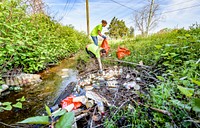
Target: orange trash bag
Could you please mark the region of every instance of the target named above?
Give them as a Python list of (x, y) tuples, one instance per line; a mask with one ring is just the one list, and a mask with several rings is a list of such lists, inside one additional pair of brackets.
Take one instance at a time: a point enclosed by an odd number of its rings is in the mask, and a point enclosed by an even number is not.
[(105, 39), (104, 39), (101, 45), (102, 48), (106, 50), (106, 53), (107, 55), (110, 48), (109, 44), (108, 46), (108, 41)]
[(81, 107), (82, 103), (80, 102), (73, 102), (73, 98), (76, 98), (73, 96), (69, 96), (67, 97), (61, 101), (61, 104), (62, 108), (66, 108), (68, 105), (73, 104), (74, 105), (73, 110), (77, 109), (77, 108)]
[(122, 58), (131, 54), (130, 50), (126, 49), (128, 48), (123, 48), (119, 46), (118, 45), (117, 54), (118, 59), (122, 59)]

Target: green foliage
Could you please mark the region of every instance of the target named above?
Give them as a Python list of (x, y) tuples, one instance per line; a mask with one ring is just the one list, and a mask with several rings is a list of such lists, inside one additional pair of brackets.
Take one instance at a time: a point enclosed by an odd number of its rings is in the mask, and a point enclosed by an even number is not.
[(200, 112), (200, 98), (194, 98), (192, 101), (192, 106), (194, 111), (199, 112)]
[(12, 106), (10, 105), (13, 103), (9, 102), (5, 102), (1, 104), (3, 105), (0, 107), (0, 111), (4, 110), (8, 110), (8, 111), (12, 110)]
[(71, 128), (72, 125), (74, 121), (74, 116), (75, 116), (73, 112), (67, 112), (69, 113), (65, 113), (59, 120), (60, 121), (56, 123), (56, 128)]
[(188, 97), (191, 97), (193, 95), (194, 91), (195, 90), (191, 88), (187, 88), (180, 86), (178, 86), (178, 88), (181, 92), (182, 93)]
[(49, 117), (50, 115), (51, 117), (51, 111), (49, 107), (45, 104), (45, 109)]
[(31, 117), (24, 120), (20, 122), (17, 123), (21, 123), (34, 124), (49, 124), (49, 117), (47, 116), (37, 116), (35, 117)]
[(14, 107), (22, 109), (22, 103), (20, 102), (16, 102), (18, 103), (11, 105)]
[(191, 81), (199, 86), (200, 86), (200, 81), (199, 81), (192, 79)]
[(128, 37), (134, 37), (134, 36), (135, 32), (134, 34), (135, 30), (132, 26), (129, 28), (129, 32)]
[(66, 112), (66, 110), (62, 109), (58, 111), (59, 112), (53, 113), (54, 118), (55, 117), (56, 117), (64, 115)]
[(51, 113), (50, 108), (46, 105), (45, 104), (45, 109), (47, 114), (49, 115), (47, 116), (40, 116), (30, 117), (22, 121), (18, 122), (18, 123), (35, 124), (48, 124), (52, 126), (54, 126), (54, 123), (56, 128), (71, 128), (72, 124), (73, 124), (75, 115), (74, 114), (73, 112), (65, 112), (67, 111), (63, 109), (59, 109), (57, 110), (53, 113)]
[[(155, 85), (151, 86), (148, 90), (149, 94), (142, 96), (142, 99), (146, 99), (145, 104), (146, 104), (159, 109), (168, 111), (172, 114), (171, 118), (160, 113), (155, 112), (151, 112), (151, 117), (150, 119), (146, 116), (147, 112), (144, 114), (140, 107), (136, 107), (135, 115), (130, 119), (135, 121), (138, 117), (141, 120), (147, 120), (148, 123), (136, 121), (136, 126), (133, 121), (127, 124), (137, 127), (195, 127), (195, 124), (186, 120), (191, 119), (199, 119), (199, 113), (200, 83), (199, 84), (200, 78), (200, 57), (200, 26), (197, 24), (192, 25), (188, 31), (183, 29), (166, 31), (162, 33), (154, 34), (148, 37), (137, 37), (131, 40), (127, 40), (120, 42), (111, 44), (111, 48), (110, 52), (112, 58), (115, 59), (116, 57), (116, 50), (118, 46), (122, 46), (127, 48), (131, 51), (131, 55), (122, 59), (130, 62), (138, 63), (142, 60), (145, 65), (150, 65), (157, 72), (154, 72), (160, 82)], [(117, 119), (112, 118), (111, 123), (105, 125), (111, 125), (116, 128), (116, 124)], [(125, 113), (129, 113), (127, 109)]]
[(18, 101), (22, 102), (26, 101), (25, 97), (23, 96), (22, 98), (15, 100)]
[(89, 42), (89, 40), (85, 33), (76, 31), (72, 27), (68, 26), (63, 26), (50, 18), (50, 17), (44, 14), (36, 14), (28, 16), (26, 12), (27, 5), (22, 2), (23, 0), (13, 0), (9, 1), (2, 1), (0, 8), (0, 29), (1, 27), (0, 34), (0, 66), (1, 64), (0, 70), (5, 72), (14, 68), (23, 68), (23, 71), (31, 73), (39, 71), (44, 69), (50, 63), (56, 63), (60, 60), (66, 58), (82, 49), (84, 45)]
[(2, 110), (7, 110), (8, 111), (12, 110), (13, 107), (22, 109), (22, 103), (20, 103), (26, 101), (25, 97), (23, 96), (22, 98), (18, 99), (16, 99), (17, 103), (13, 104), (11, 103), (13, 102), (5, 102), (1, 103), (0, 101), (0, 112), (4, 111)]

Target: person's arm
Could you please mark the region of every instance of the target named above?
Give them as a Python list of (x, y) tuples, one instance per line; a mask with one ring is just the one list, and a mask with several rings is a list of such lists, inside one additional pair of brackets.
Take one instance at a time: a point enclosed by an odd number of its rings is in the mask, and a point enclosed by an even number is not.
[(99, 29), (98, 31), (98, 35), (102, 37), (101, 31)]
[(102, 28), (103, 27), (99, 25), (98, 32), (99, 37), (100, 36), (104, 39), (106, 39), (106, 35), (105, 37), (102, 33), (101, 35)]
[(103, 71), (102, 66), (101, 59), (99, 58), (97, 58), (99, 65), (99, 69), (101, 73)]
[(102, 35), (100, 30), (98, 30), (98, 35), (105, 39), (106, 39), (106, 36)]

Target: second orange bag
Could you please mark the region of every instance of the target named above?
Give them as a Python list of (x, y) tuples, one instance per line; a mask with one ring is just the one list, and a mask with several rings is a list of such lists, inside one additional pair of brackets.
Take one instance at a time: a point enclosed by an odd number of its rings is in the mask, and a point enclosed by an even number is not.
[(118, 59), (121, 59), (126, 56), (131, 54), (130, 50), (126, 49), (128, 48), (123, 48), (119, 46), (118, 45), (117, 55)]

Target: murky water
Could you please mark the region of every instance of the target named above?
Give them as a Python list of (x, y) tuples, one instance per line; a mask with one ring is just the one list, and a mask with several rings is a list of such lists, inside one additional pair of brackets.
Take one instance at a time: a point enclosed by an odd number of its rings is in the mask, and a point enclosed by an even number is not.
[[(45, 104), (49, 106), (51, 106), (56, 99), (62, 91), (70, 82), (78, 80), (77, 79), (77, 71), (74, 69), (75, 65), (75, 59), (71, 58), (67, 60), (63, 60), (59, 65), (52, 68), (50, 68), (39, 74), (42, 76), (42, 80), (43, 80), (41, 84), (32, 86), (24, 87), (24, 88), (21, 92), (15, 93), (16, 92), (11, 92), (6, 98), (0, 99), (0, 102), (9, 102), (16, 103), (16, 99), (20, 98), (25, 95), (26, 100), (23, 104), (23, 108), (19, 109), (13, 108), (12, 111), (8, 111), (0, 112), (0, 121), (9, 124), (13, 124), (26, 118), (34, 116), (38, 116), (44, 113), (45, 110), (44, 107)], [(65, 69), (70, 69), (66, 71)]]

